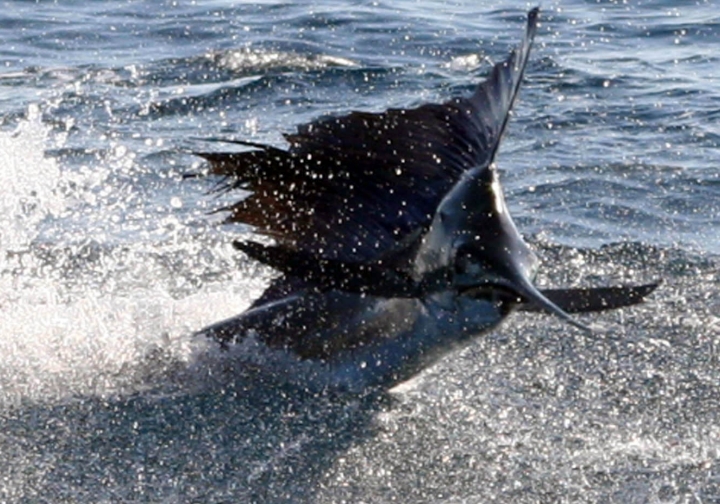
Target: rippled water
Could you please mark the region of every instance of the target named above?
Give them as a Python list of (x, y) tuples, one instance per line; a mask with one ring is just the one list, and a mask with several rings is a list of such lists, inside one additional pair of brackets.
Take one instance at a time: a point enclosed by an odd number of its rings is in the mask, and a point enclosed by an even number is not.
[(498, 159), (508, 200), (519, 226), (544, 259), (540, 281), (549, 286), (664, 280), (662, 288), (642, 307), (589, 317), (606, 330), (591, 338), (548, 318), (518, 313), (504, 326), (388, 396), (360, 399), (312, 397), (256, 376), (210, 344), (191, 338), (192, 331), (243, 310), (261, 291), (272, 273), (234, 253), (229, 243), (247, 229), (217, 227), (207, 182), (181, 180), (200, 163), (188, 151), (208, 145), (202, 138), (225, 137), (277, 143), (298, 124), (329, 113), (411, 106), (465, 92), (520, 39), (526, 6), (507, 2), (340, 2), (231, 4), (227, 2), (6, 2), (0, 14), (0, 414), (0, 500), (11, 502), (220, 502), (720, 502), (720, 410), (718, 257), (720, 253), (719, 78), (720, 17), (714, 2), (553, 2), (543, 5), (543, 19), (520, 100)]

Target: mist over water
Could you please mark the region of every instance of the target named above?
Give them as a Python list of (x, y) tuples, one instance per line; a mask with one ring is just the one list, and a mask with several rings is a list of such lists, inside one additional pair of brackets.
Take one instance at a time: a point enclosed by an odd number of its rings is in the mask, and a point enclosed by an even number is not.
[(522, 314), (391, 394), (362, 398), (313, 396), (240, 364), (241, 356), (192, 336), (201, 327), (241, 312), (261, 293), (273, 273), (236, 253), (230, 243), (250, 230), (217, 224), (223, 216), (208, 213), (224, 201), (207, 195), (213, 181), (182, 179), (203, 166), (189, 151), (215, 147), (197, 138), (227, 137), (282, 145), (281, 133), (324, 114), (415, 105), (464, 93), (520, 40), (526, 8), (504, 3), (435, 2), (274, 4), (98, 3), (42, 6), (12, 1), (0, 16), (3, 47), (0, 74), (0, 463), (0, 500), (11, 502), (223, 501), (274, 502), (711, 502), (720, 499), (718, 355), (718, 256), (720, 241), (717, 110), (718, 18), (714, 4), (563, 2), (543, 6), (543, 19), (521, 96), (498, 159), (507, 199), (516, 222), (543, 260), (539, 282), (545, 286), (605, 285), (663, 280), (662, 286), (643, 307), (583, 317), (603, 329), (590, 338), (548, 317)]

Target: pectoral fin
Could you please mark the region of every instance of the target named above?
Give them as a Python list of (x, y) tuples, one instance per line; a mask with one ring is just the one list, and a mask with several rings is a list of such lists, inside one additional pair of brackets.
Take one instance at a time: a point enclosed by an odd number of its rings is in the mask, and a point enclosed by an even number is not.
[[(619, 286), (596, 288), (552, 289), (541, 290), (542, 294), (565, 312), (570, 313), (580, 313), (610, 310), (641, 303), (647, 295), (651, 293), (659, 286), (660, 282), (636, 286)], [(530, 302), (521, 306), (520, 310), (533, 312), (546, 311), (536, 304)]]

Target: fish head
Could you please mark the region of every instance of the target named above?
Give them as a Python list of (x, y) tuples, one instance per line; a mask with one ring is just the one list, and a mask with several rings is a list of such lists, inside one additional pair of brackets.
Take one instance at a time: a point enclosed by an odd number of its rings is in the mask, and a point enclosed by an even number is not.
[(532, 303), (547, 312), (558, 316), (571, 324), (588, 331), (588, 327), (576, 321), (542, 294), (533, 284), (539, 263), (537, 257), (518, 231), (508, 210), (495, 165), (468, 170), (440, 203), (429, 229), (423, 238), (414, 261), (414, 274), (416, 281), (426, 285), (430, 291), (448, 283), (458, 296), (467, 296), (478, 299), (489, 300), (507, 308), (523, 303)]

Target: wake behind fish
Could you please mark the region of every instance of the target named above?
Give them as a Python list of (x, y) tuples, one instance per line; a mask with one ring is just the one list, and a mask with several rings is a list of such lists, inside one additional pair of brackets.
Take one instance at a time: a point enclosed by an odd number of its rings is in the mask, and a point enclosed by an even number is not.
[[(198, 354), (207, 355), (206, 341), (190, 336), (200, 326), (243, 310), (266, 281), (259, 273), (228, 266), (233, 252), (230, 246), (216, 246), (206, 262), (197, 259), (196, 249), (205, 245), (186, 239), (187, 229), (179, 222), (172, 228), (176, 234), (150, 240), (123, 243), (106, 234), (79, 230), (77, 225), (67, 226), (67, 222), (82, 221), (84, 214), (94, 212), (94, 221), (110, 223), (118, 208), (101, 209), (103, 191), (96, 188), (106, 183), (116, 165), (131, 165), (135, 158), (125, 149), (126, 160), (98, 161), (97, 170), (79, 169), (64, 159), (47, 154), (48, 149), (63, 148), (65, 137), (43, 122), (39, 106), (32, 106), (13, 131), (0, 131), (0, 304), (4, 315), (0, 319), (0, 409), (30, 402), (54, 402), (80, 396), (106, 397), (166, 385), (171, 378), (162, 371), (186, 366), (182, 380), (187, 380)], [(208, 274), (207, 263), (229, 270), (224, 277), (203, 285), (201, 278)], [(206, 372), (197, 370), (199, 382)]]

